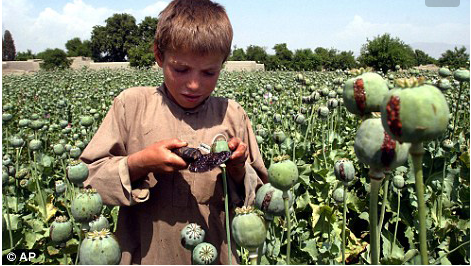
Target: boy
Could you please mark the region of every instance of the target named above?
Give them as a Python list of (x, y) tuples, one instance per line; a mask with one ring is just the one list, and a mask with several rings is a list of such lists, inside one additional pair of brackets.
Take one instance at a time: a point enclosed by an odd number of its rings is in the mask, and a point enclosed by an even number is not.
[[(122, 251), (121, 264), (191, 264), (191, 253), (182, 246), (180, 240), (180, 230), (189, 223), (198, 223), (207, 232), (204, 241), (213, 244), (218, 250), (217, 265), (228, 261), (222, 181), (220, 167), (204, 173), (190, 173), (186, 162), (170, 150), (184, 146), (197, 147), (202, 143), (211, 144), (215, 135), (222, 134), (227, 137), (232, 154), (231, 158), (226, 162), (231, 205), (253, 204), (256, 188), (267, 180), (267, 171), (263, 163), (250, 122), (244, 110), (234, 101), (210, 96), (216, 85), (223, 63), (229, 55), (232, 39), (232, 27), (223, 7), (208, 0), (174, 0), (160, 13), (154, 44), (155, 59), (164, 72), (164, 84), (158, 88), (152, 87), (131, 88), (124, 91), (117, 97), (99, 129), (83, 153), (81, 159), (88, 164), (90, 175), (84, 186), (91, 186), (99, 192), (105, 204), (120, 206), (116, 235)], [(232, 259), (236, 263), (236, 245), (233, 241)]]

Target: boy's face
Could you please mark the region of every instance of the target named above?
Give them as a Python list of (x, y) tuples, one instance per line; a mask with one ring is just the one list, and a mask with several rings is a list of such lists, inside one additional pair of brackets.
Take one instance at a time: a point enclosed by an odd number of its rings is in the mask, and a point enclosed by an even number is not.
[(194, 108), (201, 104), (212, 92), (215, 88), (222, 66), (224, 57), (218, 54), (199, 55), (191, 52), (182, 52), (166, 51), (163, 59), (156, 55), (156, 60), (159, 66), (163, 69), (165, 85), (176, 103), (186, 109)]

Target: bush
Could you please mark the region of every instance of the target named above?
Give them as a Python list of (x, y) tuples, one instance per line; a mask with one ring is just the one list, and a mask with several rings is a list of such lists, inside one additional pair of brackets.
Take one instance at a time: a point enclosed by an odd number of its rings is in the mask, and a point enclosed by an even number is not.
[(133, 67), (146, 68), (150, 68), (155, 65), (155, 60), (153, 52), (151, 46), (151, 44), (147, 43), (142, 43), (139, 45), (134, 47), (129, 50), (129, 58), (130, 66)]
[(43, 59), (44, 62), (40, 64), (41, 69), (47, 70), (60, 69), (64, 69), (69, 68), (72, 62), (72, 60), (67, 59), (67, 54), (62, 50), (57, 48), (55, 49), (48, 49), (43, 52), (39, 53), (37, 56), (38, 58)]

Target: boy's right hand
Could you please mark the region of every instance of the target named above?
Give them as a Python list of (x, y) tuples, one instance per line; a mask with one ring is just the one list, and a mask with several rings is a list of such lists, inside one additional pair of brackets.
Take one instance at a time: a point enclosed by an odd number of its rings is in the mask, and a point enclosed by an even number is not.
[(150, 172), (165, 173), (170, 173), (181, 169), (185, 169), (188, 165), (183, 159), (171, 151), (173, 149), (183, 147), (188, 145), (188, 143), (175, 139), (169, 139), (157, 142), (149, 146), (144, 149), (129, 156), (127, 160), (131, 182), (136, 180), (146, 175)]

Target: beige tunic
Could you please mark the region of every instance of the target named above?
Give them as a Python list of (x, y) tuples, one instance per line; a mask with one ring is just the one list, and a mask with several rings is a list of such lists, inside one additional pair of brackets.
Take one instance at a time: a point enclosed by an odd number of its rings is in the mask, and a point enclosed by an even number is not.
[[(97, 132), (84, 151), (81, 158), (89, 167), (89, 177), (84, 184), (94, 188), (101, 194), (104, 204), (120, 206), (116, 235), (122, 251), (121, 264), (191, 264), (191, 252), (181, 245), (180, 230), (189, 223), (198, 223), (206, 232), (205, 241), (214, 245), (218, 251), (217, 264), (227, 264), (227, 248), (222, 180), (220, 167), (204, 173), (190, 173), (188, 169), (168, 174), (153, 173), (131, 184), (127, 166), (127, 156), (141, 150), (157, 141), (174, 138), (188, 142), (190, 147), (198, 147), (200, 143), (211, 144), (214, 136), (221, 133), (229, 138), (238, 137), (248, 145), (249, 155), (245, 165), (246, 171), (244, 186), (237, 188), (228, 175), (228, 181), (231, 210), (237, 205), (252, 205), (255, 197), (255, 191), (267, 177), (267, 171), (262, 160), (250, 122), (243, 108), (234, 101), (210, 96), (203, 104), (188, 112), (181, 108), (168, 97), (165, 86), (157, 87), (142, 87), (126, 89), (115, 100)], [(236, 255), (235, 243), (232, 239), (232, 252)], [(234, 255), (233, 263), (237, 262)]]

